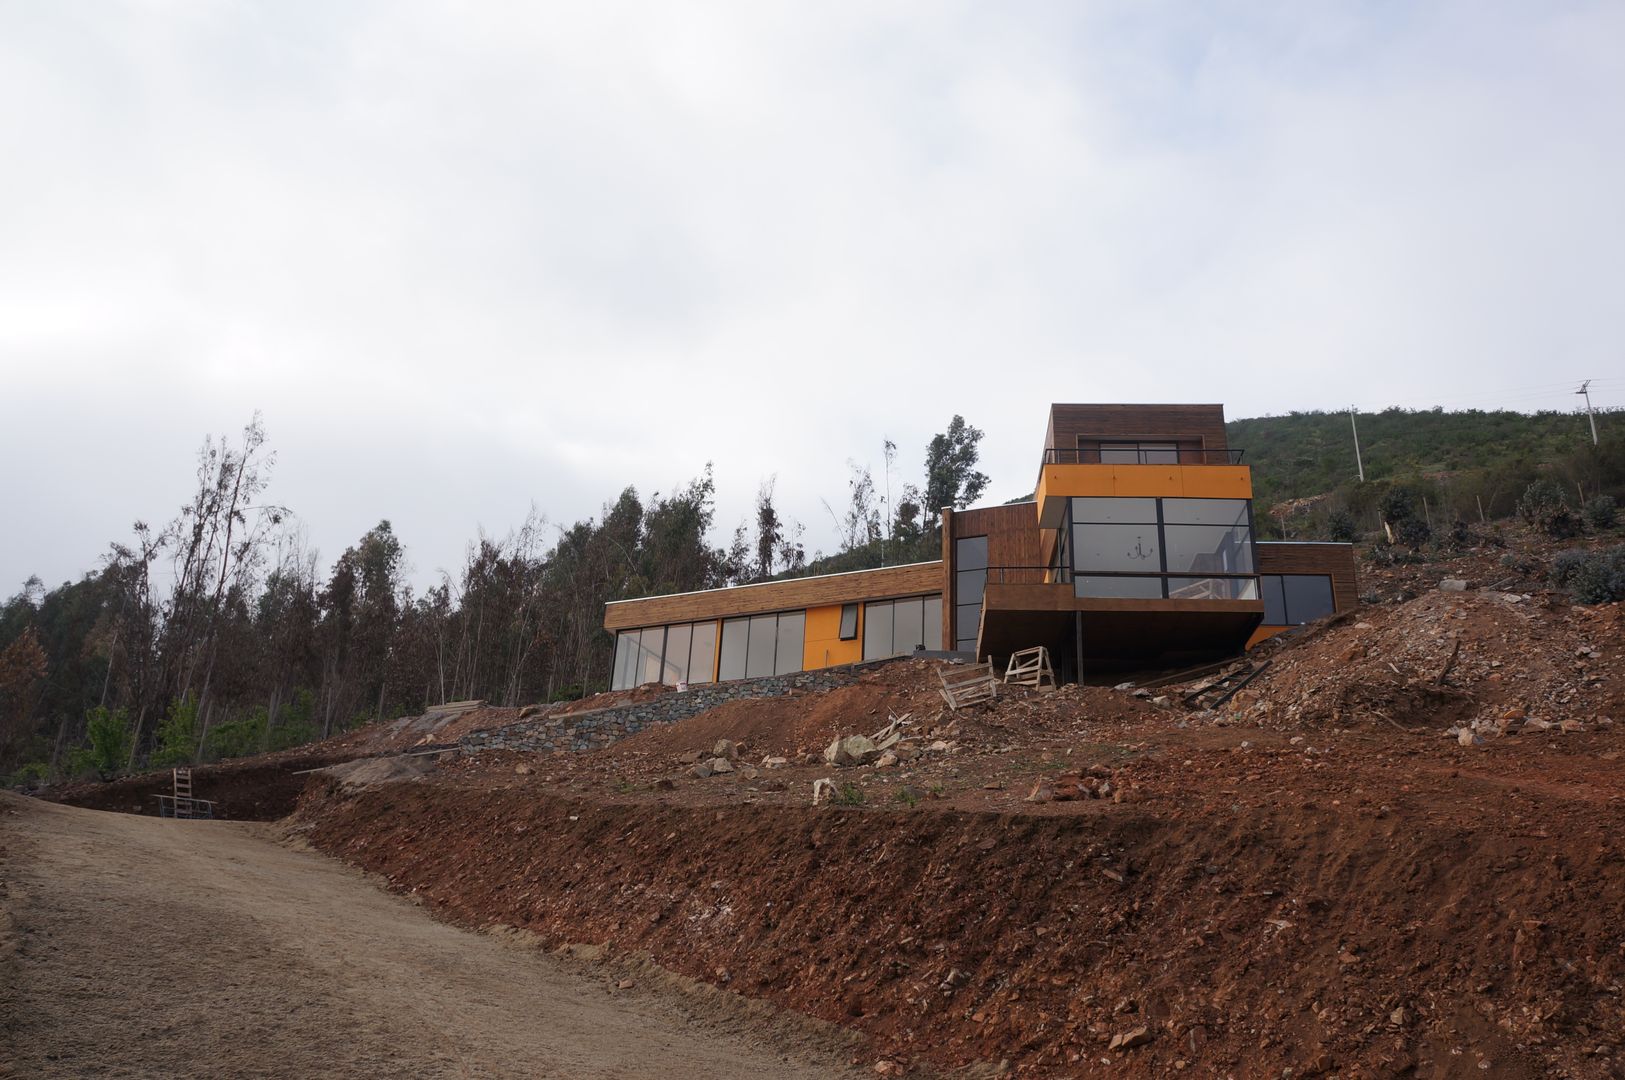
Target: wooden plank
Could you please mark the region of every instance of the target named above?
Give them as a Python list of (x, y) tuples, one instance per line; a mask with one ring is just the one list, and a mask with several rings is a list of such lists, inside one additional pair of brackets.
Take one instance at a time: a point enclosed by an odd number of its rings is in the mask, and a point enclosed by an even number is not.
[(721, 589), (615, 602), (606, 605), (604, 627), (613, 630), (780, 611), (789, 611), (827, 605), (944, 592), (945, 570), (941, 560), (858, 572), (802, 578)]

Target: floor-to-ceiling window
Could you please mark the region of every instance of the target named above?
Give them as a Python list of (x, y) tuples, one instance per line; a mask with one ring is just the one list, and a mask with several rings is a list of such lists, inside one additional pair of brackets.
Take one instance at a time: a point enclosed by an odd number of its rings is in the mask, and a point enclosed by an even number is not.
[(988, 538), (984, 536), (958, 538), (955, 542), (955, 598), (954, 627), (955, 649), (961, 651), (975, 651), (977, 644), (982, 603), (987, 578), (988, 556)]
[(942, 598), (939, 594), (883, 601), (873, 601), (865, 603), (863, 658), (869, 660), (910, 653), (918, 649), (936, 651), (941, 649)]
[(796, 611), (724, 620), (719, 666), (719, 678), (723, 681), (790, 673), (802, 670), (805, 632), (805, 611)]
[(1094, 598), (1257, 599), (1259, 595), (1255, 569), (1249, 503), (1242, 499), (1138, 498), (1083, 497), (1071, 499), (1070, 555), (1076, 596)]
[(708, 621), (643, 628), (618, 632), (611, 676), (611, 689), (623, 689), (654, 682), (699, 684), (713, 682), (713, 668), (716, 657), (716, 623)]

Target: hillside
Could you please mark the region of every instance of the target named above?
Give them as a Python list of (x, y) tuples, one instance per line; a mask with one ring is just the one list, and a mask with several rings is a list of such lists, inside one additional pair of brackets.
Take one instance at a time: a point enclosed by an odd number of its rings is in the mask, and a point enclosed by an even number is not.
[(1369, 512), (1382, 492), (1397, 482), (1411, 486), (1447, 513), (1476, 520), (1480, 503), (1487, 518), (1510, 516), (1519, 495), (1538, 474), (1552, 474), (1573, 497), (1581, 483), (1588, 498), (1602, 492), (1618, 495), (1625, 484), (1625, 415), (1618, 409), (1597, 414), (1601, 446), (1592, 448), (1585, 416), (1567, 412), (1405, 410), (1396, 408), (1357, 416), (1367, 484), (1358, 485), (1349, 414), (1313, 411), (1235, 420), (1226, 425), (1230, 445), (1246, 451), (1244, 461), (1252, 466), (1258, 507), (1261, 511), (1287, 500), (1326, 497), (1357, 512)]

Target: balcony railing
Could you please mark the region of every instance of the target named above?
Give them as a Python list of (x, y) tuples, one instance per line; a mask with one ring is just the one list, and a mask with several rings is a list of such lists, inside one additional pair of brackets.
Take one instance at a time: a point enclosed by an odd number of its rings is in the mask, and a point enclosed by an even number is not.
[(1165, 465), (1239, 465), (1242, 461), (1244, 451), (1240, 449), (1140, 449), (1136, 450), (1089, 448), (1073, 449), (1052, 447), (1045, 450), (1044, 464), (1142, 464)]
[(1068, 567), (990, 566), (985, 569), (987, 585), (1052, 584), (1076, 586), (1081, 581), (1084, 591), (1073, 590), (1081, 598), (1235, 600), (1256, 600), (1260, 597), (1257, 574), (1192, 572), (1180, 573), (1152, 572), (1090, 571), (1078, 573)]

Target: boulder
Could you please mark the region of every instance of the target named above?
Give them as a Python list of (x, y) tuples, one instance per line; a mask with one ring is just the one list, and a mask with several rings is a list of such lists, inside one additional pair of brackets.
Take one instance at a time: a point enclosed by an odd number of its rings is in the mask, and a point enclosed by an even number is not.
[(854, 735), (843, 738), (836, 738), (824, 752), (824, 761), (839, 766), (860, 764), (877, 753), (877, 748), (871, 739), (862, 735)]
[(712, 750), (713, 757), (735, 760), (739, 756), (737, 744), (727, 739), (718, 739)]
[(728, 758), (719, 756), (710, 760), (708, 765), (712, 775), (730, 773), (734, 771), (734, 767)]
[(1468, 581), (1461, 579), (1453, 579), (1447, 578), (1440, 581), (1439, 588), (1442, 591), (1459, 592), (1464, 592), (1468, 589), (1469, 585)]

